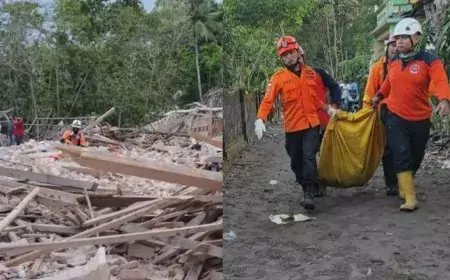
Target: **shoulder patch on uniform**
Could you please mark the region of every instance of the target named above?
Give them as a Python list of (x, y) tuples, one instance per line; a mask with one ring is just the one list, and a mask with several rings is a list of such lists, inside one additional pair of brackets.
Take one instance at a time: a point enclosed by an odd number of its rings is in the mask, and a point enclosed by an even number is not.
[(439, 60), (440, 58), (434, 54), (430, 52), (425, 50), (421, 50), (416, 56), (416, 59), (424, 61), (427, 65), (429, 65), (436, 60)]

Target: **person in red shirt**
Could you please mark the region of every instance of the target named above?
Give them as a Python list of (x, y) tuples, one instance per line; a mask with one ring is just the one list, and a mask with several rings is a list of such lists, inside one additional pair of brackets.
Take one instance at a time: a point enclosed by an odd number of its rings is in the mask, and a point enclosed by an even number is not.
[(24, 125), (23, 118), (21, 117), (16, 117), (13, 122), (14, 129), (13, 132), (16, 144), (16, 145), (20, 145), (23, 141), (24, 135)]
[(399, 208), (403, 211), (415, 211), (418, 207), (413, 180), (414, 172), (419, 169), (425, 153), (425, 149), (430, 135), (432, 109), (429, 99), (429, 91), (431, 82), (435, 90), (434, 94), (439, 100), (436, 110), (439, 114), (450, 115), (450, 88), (442, 60), (433, 54), (418, 48), (420, 37), (423, 33), (420, 23), (413, 18), (404, 18), (395, 25), (393, 35), (396, 40), (396, 46), (399, 53), (389, 65), (387, 78), (383, 83), (380, 90), (373, 99), (374, 106), (378, 105), (381, 100), (386, 98), (387, 112), (386, 120), (387, 126), (387, 139), (389, 147), (392, 151), (394, 166), (397, 176), (400, 194), (405, 201)]
[(330, 116), (335, 116), (336, 110), (319, 99), (316, 93), (316, 73), (313, 68), (301, 63), (300, 52), (300, 46), (294, 37), (290, 36), (282, 36), (277, 43), (277, 52), (284, 65), (284, 68), (274, 73), (269, 81), (265, 95), (260, 105), (255, 124), (255, 133), (260, 140), (265, 129), (264, 125), (276, 99), (279, 95), (282, 104), (283, 112), (284, 127), (286, 139), (285, 148), (291, 160), (291, 169), (295, 174), (297, 182), (302, 186), (304, 194), (304, 198), (301, 204), (306, 210), (311, 210), (315, 209), (314, 195), (317, 179), (317, 169), (316, 154), (319, 143), (320, 122), (318, 114), (318, 110), (326, 110)]

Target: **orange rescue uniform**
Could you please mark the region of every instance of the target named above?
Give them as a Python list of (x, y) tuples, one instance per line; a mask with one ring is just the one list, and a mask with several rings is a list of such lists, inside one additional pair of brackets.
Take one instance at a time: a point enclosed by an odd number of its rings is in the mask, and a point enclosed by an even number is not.
[(319, 99), (315, 91), (316, 83), (316, 74), (312, 68), (302, 64), (300, 77), (286, 68), (278, 71), (272, 76), (267, 88), (266, 93), (261, 103), (257, 117), (266, 121), (274, 102), (279, 95), (283, 107), (284, 127), (286, 133), (304, 130), (308, 128), (318, 126), (320, 123), (318, 115), (318, 110), (327, 110), (327, 105)]
[(432, 94), (436, 96), (439, 100), (445, 99), (450, 100), (450, 89), (446, 72), (442, 61), (438, 57), (431, 53), (426, 51), (420, 51), (413, 60), (405, 65), (400, 58), (394, 59), (389, 66), (389, 73), (388, 77), (382, 85), (380, 92), (387, 99), (386, 103), (390, 111), (404, 119), (410, 121), (419, 121), (429, 119), (432, 114), (432, 108), (429, 101), (430, 87), (431, 85), (433, 90)]
[(64, 143), (69, 144), (80, 146), (86, 146), (86, 141), (83, 133), (80, 131), (76, 134), (75, 135), (71, 129), (69, 129), (63, 133), (62, 139), (64, 140)]
[[(364, 93), (363, 102), (363, 108), (371, 107), (372, 105), (372, 100), (381, 87), (381, 86), (383, 82), (383, 66), (386, 60), (386, 57), (382, 57), (376, 62), (372, 65), (370, 69), (368, 78)], [(385, 102), (385, 100), (381, 100), (380, 104)]]
[[(363, 101), (363, 108), (372, 107), (372, 100), (377, 92), (379, 91), (383, 82), (383, 67), (385, 60), (386, 62), (386, 57), (382, 57), (376, 62), (371, 66), (364, 94)], [(435, 85), (431, 81), (429, 88), (429, 95), (435, 94), (436, 90)], [(382, 99), (379, 105), (386, 103), (387, 99)], [(387, 72), (386, 75), (387, 78)]]

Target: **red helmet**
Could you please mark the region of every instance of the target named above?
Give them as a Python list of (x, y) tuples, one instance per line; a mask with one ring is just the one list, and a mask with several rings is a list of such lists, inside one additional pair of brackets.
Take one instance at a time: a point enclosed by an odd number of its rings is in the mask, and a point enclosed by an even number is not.
[(292, 50), (300, 50), (301, 48), (300, 46), (294, 37), (290, 36), (284, 36), (280, 38), (279, 37), (277, 44), (277, 52), (278, 56), (282, 56), (285, 53)]

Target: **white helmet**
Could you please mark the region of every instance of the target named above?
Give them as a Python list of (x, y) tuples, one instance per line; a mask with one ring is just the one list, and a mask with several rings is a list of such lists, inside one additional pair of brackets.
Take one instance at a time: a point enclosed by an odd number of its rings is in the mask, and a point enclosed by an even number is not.
[(423, 34), (422, 29), (420, 22), (413, 18), (404, 18), (397, 23), (394, 29), (393, 35), (394, 37), (402, 35), (413, 35), (419, 32), (419, 36)]
[(80, 120), (74, 120), (71, 125), (73, 128), (81, 128), (82, 124)]

